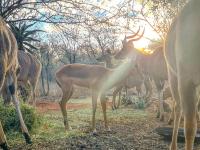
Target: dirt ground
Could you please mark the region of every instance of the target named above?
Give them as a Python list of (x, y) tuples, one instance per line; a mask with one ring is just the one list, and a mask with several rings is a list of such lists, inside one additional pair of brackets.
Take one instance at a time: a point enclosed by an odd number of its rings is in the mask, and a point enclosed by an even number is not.
[[(36, 107), (39, 112), (55, 111), (60, 111), (60, 107), (58, 102), (52, 102), (44, 101), (46, 102), (42, 101), (38, 101), (36, 104)], [(67, 109), (76, 109), (85, 108), (91, 106), (88, 104), (81, 104), (77, 103), (73, 104), (75, 103), (71, 103), (66, 105)]]
[[(168, 141), (164, 141), (161, 136), (160, 136), (154, 132), (154, 129), (162, 125), (158, 119), (155, 116), (154, 108), (149, 108), (145, 110), (142, 110), (146, 115), (140, 117), (140, 116), (133, 118), (129, 118), (130, 115), (135, 112), (132, 110), (133, 108), (126, 107), (122, 107), (114, 113), (120, 113), (120, 109), (123, 111), (125, 110), (130, 113), (130, 114), (126, 116), (119, 115), (119, 119), (109, 118), (109, 113), (108, 115), (109, 125), (112, 131), (105, 131), (103, 124), (103, 120), (97, 120), (97, 131), (98, 131), (97, 135), (92, 135), (90, 131), (90, 120), (87, 120), (88, 125), (80, 125), (77, 127), (79, 131), (83, 133), (77, 136), (71, 135), (73, 136), (64, 137), (52, 140), (47, 140), (43, 141), (38, 140), (33, 142), (33, 144), (29, 145), (23, 144), (19, 144), (12, 146), (12, 149), (17, 150), (69, 150), (86, 150), (90, 149), (95, 150), (167, 150), (169, 146), (170, 142)], [(37, 109), (41, 112), (45, 113), (51, 111), (53, 112), (60, 111), (58, 103), (54, 102), (47, 102), (41, 101), (37, 103)], [(67, 107), (70, 110), (76, 111), (76, 109), (89, 108), (91, 104), (87, 103), (74, 103), (72, 104), (68, 104)], [(178, 146), (180, 150), (182, 150), (184, 145), (183, 143), (179, 143)], [(200, 149), (200, 145), (195, 145), (195, 150)]]

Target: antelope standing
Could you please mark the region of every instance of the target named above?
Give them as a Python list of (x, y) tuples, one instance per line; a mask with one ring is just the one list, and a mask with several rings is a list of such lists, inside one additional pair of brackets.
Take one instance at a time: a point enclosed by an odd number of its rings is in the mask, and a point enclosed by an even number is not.
[(100, 62), (105, 62), (105, 67), (108, 68), (113, 68), (117, 67), (113, 64), (112, 59), (113, 55), (112, 57), (113, 54), (111, 54), (111, 50), (109, 49), (107, 49), (106, 52), (107, 53), (95, 59)]
[[(126, 96), (127, 94), (127, 89), (134, 88), (135, 86), (137, 91), (138, 97), (140, 93), (141, 95), (141, 87), (144, 80), (142, 73), (140, 71), (137, 66), (131, 71), (130, 76), (126, 77), (128, 78), (122, 82), (122, 84), (116, 86), (114, 91), (113, 91), (112, 108), (113, 110), (118, 108), (120, 104), (121, 98), (121, 92), (123, 88), (123, 86), (126, 90)], [(113, 66), (111, 59), (112, 61), (112, 55), (110, 51), (110, 49), (108, 49), (106, 54), (101, 56), (96, 59), (101, 62), (102, 61), (106, 62), (106, 67), (109, 68), (114, 68), (114, 64)], [(149, 86), (148, 88), (148, 83), (146, 80), (145, 85), (146, 89), (146, 93), (147, 93), (145, 97), (148, 97), (148, 92), (150, 88)], [(116, 97), (119, 92), (119, 97), (117, 105), (116, 104)]]
[[(16, 40), (14, 36), (1, 17), (0, 18), (0, 91), (2, 91), (2, 88), (3, 86), (7, 87), (3, 89), (9, 90), (9, 91), (11, 95), (18, 114), (21, 126), (22, 132), (24, 136), (27, 143), (31, 143), (31, 139), (26, 126), (23, 119), (20, 108), (19, 104), (19, 100), (18, 100), (16, 95), (17, 83), (17, 77), (16, 75), (18, 66), (17, 53), (18, 49)], [(0, 145), (4, 150), (9, 149), (3, 129), (1, 123), (0, 124)]]
[(197, 87), (200, 83), (200, 41), (199, 43), (200, 35), (200, 27), (199, 29), (200, 21), (200, 0), (190, 0), (186, 5), (174, 21), (168, 33), (165, 45), (165, 57), (167, 65), (168, 70), (168, 74), (171, 91), (173, 98), (175, 101), (175, 105), (174, 109), (175, 113), (174, 127), (173, 131), (172, 142), (170, 148), (172, 150), (177, 150), (177, 137), (180, 120), (181, 115), (183, 112), (184, 120), (185, 142), (186, 142), (185, 147), (186, 150), (192, 150), (197, 128), (197, 97), (196, 93)]
[[(136, 58), (136, 62), (135, 62), (141, 70), (145, 76), (146, 84), (147, 89), (150, 89), (148, 95), (149, 98), (152, 93), (152, 89), (149, 77), (154, 80), (157, 90), (159, 94), (159, 99), (160, 101), (158, 117), (159, 117), (161, 121), (164, 120), (164, 116), (163, 99), (163, 94), (164, 84), (167, 79), (167, 67), (164, 58), (162, 47), (161, 47), (152, 54), (150, 55), (145, 55), (138, 51), (133, 49), (133, 44), (125, 39), (123, 42), (124, 48), (116, 54), (115, 58), (118, 59), (122, 59), (126, 57), (132, 57), (134, 54)], [(132, 36), (128, 36), (127, 39), (133, 38), (132, 37)]]
[(29, 53), (19, 50), (18, 53), (18, 59), (20, 67), (20, 71), (18, 77), (18, 86), (22, 87), (20, 88), (24, 88), (28, 87), (25, 85), (30, 85), (33, 102), (34, 105), (35, 103), (35, 93), (36, 87), (39, 79), (40, 73), (41, 75), (41, 70), (42, 66), (40, 62), (36, 57)]
[[(67, 130), (70, 128), (68, 123), (66, 107), (66, 103), (70, 98), (73, 92), (73, 86), (76, 85), (84, 87), (86, 87), (92, 90), (92, 106), (93, 110), (92, 117), (92, 129), (94, 134), (96, 132), (95, 123), (95, 116), (97, 104), (97, 100), (100, 95), (101, 107), (102, 105), (102, 107), (105, 125), (105, 128), (109, 129), (107, 122), (106, 111), (106, 105), (105, 92), (109, 89), (116, 86), (116, 85), (121, 83), (129, 74), (132, 69), (132, 63), (127, 63), (122, 65), (116, 69), (109, 69), (101, 66), (95, 65), (76, 64), (72, 64), (66, 65), (60, 69), (56, 72), (56, 80), (58, 84), (61, 88), (63, 93), (62, 98), (60, 102), (60, 105), (64, 120), (65, 129)], [(142, 34), (136, 39), (138, 40), (144, 35)], [(136, 32), (135, 36), (138, 34)]]

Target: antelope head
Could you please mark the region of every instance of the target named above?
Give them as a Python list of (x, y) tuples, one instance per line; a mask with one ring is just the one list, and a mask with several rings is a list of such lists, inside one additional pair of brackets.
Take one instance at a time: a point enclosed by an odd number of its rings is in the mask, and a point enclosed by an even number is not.
[(114, 55), (112, 54), (110, 49), (107, 49), (106, 52), (107, 53), (101, 56), (96, 58), (96, 60), (100, 62), (107, 61), (107, 59), (110, 59), (109, 55), (110, 56)]
[(140, 26), (139, 28), (135, 34), (125, 37), (127, 36), (125, 36), (124, 40), (122, 42), (122, 49), (115, 55), (115, 59), (123, 59), (128, 57), (131, 58), (135, 55), (137, 54), (137, 49), (136, 51), (133, 43), (133, 41), (137, 41), (143, 37), (145, 29), (142, 31), (141, 35), (138, 35), (138, 34), (140, 31)]

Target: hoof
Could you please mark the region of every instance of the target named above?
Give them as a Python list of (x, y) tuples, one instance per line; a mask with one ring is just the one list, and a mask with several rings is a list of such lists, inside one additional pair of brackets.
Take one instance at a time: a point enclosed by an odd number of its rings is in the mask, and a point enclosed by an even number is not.
[(91, 134), (94, 136), (98, 135), (97, 134), (97, 131), (98, 130), (94, 129)]
[(10, 149), (7, 143), (2, 143), (4, 144), (0, 144), (0, 147), (4, 150), (9, 150)]
[(159, 118), (160, 116), (160, 112), (157, 112), (156, 118)]
[(164, 115), (163, 115), (161, 116), (160, 117), (160, 121), (162, 121), (163, 123), (164, 119)]
[(172, 145), (171, 143), (170, 148), (170, 150), (177, 150), (177, 145)]
[(65, 128), (66, 133), (67, 131), (71, 131), (72, 129), (72, 127), (70, 126), (66, 127)]
[(32, 142), (29, 134), (27, 133), (23, 133), (25, 140), (27, 144), (32, 144)]
[(112, 110), (116, 110), (118, 107), (114, 105), (113, 107), (112, 105)]
[(28, 104), (34, 107), (36, 107), (36, 103), (32, 101), (29, 101)]
[(106, 130), (107, 132), (111, 132), (111, 131), (110, 127), (107, 127)]
[(169, 119), (167, 123), (168, 125), (172, 125), (173, 120), (171, 119)]

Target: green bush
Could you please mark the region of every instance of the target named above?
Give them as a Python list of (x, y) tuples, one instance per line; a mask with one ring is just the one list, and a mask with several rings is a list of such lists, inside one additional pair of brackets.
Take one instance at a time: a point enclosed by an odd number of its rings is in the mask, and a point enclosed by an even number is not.
[[(18, 116), (15, 108), (14, 105), (6, 106), (5, 107), (1, 101), (0, 103), (0, 118), (3, 128), (5, 132), (12, 130), (13, 131), (19, 131), (20, 129), (20, 125), (19, 118)], [(41, 123), (42, 119), (37, 113), (35, 108), (26, 104), (23, 103), (20, 105), (22, 114), (26, 125), (29, 131), (32, 131), (38, 127)]]
[(122, 104), (126, 105), (124, 106), (128, 105), (133, 104), (132, 99), (132, 97), (124, 94), (123, 96), (122, 94), (122, 99), (121, 100)]
[(124, 95), (122, 97), (122, 104), (126, 105), (124, 106), (130, 105), (134, 105), (132, 106), (136, 109), (144, 109), (146, 104), (145, 99), (144, 98), (140, 98), (136, 96), (134, 96), (126, 95), (128, 96)]
[(144, 109), (145, 107), (145, 100), (141, 98), (135, 98), (133, 104), (134, 104), (134, 108), (137, 109)]

